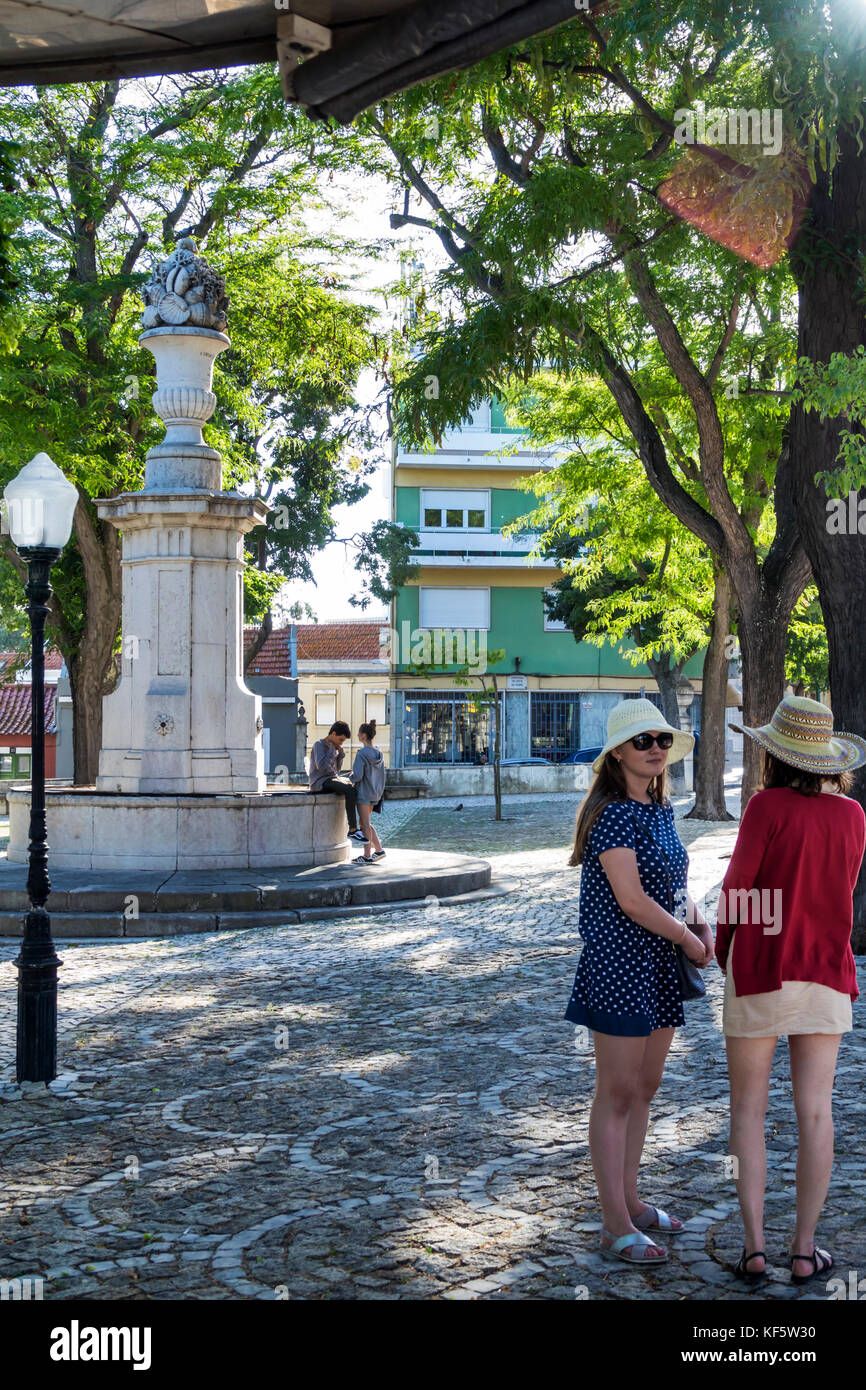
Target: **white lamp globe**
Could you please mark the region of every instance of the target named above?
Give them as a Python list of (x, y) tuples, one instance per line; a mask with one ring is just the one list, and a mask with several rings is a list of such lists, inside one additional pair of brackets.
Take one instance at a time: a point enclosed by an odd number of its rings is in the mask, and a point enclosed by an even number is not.
[(78, 491), (46, 453), (40, 452), (8, 483), (4, 490), (9, 533), (17, 548), (46, 547), (61, 550), (69, 540), (75, 508), (78, 501)]

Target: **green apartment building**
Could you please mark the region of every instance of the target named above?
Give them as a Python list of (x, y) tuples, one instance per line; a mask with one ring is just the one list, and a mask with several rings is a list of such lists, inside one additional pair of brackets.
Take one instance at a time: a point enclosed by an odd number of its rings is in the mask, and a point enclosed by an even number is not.
[[(578, 749), (603, 743), (608, 712), (621, 698), (641, 692), (657, 699), (657, 687), (644, 667), (632, 665), (616, 647), (576, 643), (570, 632), (546, 617), (542, 595), (563, 573), (553, 562), (528, 560), (536, 539), (531, 533), (505, 538), (501, 528), (532, 510), (535, 494), (521, 491), (519, 481), (555, 465), (555, 454), (535, 452), (507, 422), (497, 402), (484, 404), (460, 430), (446, 436), (435, 453), (396, 452), (392, 494), (392, 519), (418, 531), (422, 545), (415, 557), (421, 568), (418, 581), (402, 589), (391, 609), (391, 766), (397, 768), (478, 764), (492, 758), (489, 711), (478, 704), (479, 680), (461, 687), (452, 674), (462, 665), (499, 676), (503, 758), (568, 762)], [(697, 693), (700, 689), (701, 658), (697, 656), (685, 669)], [(421, 681), (406, 669), (410, 664), (434, 666), (436, 673)], [(506, 653), (498, 663), (486, 662), (486, 654), (500, 648)], [(698, 695), (689, 713), (698, 727), (700, 700)]]

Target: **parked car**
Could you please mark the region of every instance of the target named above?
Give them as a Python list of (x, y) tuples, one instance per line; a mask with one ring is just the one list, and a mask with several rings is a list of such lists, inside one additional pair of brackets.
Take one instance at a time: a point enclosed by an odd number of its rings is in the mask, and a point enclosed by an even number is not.
[(551, 760), (541, 757), (527, 757), (525, 758), (516, 758), (500, 759), (500, 766), (552, 765)]
[(602, 752), (602, 746), (597, 746), (580, 749), (566, 760), (573, 764), (584, 763), (590, 763)]

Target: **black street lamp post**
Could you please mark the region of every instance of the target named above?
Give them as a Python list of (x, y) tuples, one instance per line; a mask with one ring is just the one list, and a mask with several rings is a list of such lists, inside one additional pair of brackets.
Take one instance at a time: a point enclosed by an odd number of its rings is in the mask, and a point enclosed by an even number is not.
[(44, 664), (45, 624), (51, 592), (50, 570), (68, 540), (78, 493), (46, 454), (38, 454), (4, 490), (11, 537), (28, 568), (26, 590), (31, 628), (31, 788), (28, 894), (30, 908), (24, 919), (24, 934), (20, 953), (14, 962), (19, 971), (16, 1062), (17, 1082), (48, 1082), (56, 1078), (58, 957), (52, 940), (50, 918), (45, 906), (51, 887), (47, 869), (47, 844), (45, 790)]
[(45, 906), (51, 887), (47, 866), (47, 845), (45, 792), (44, 681), (44, 626), (51, 594), (50, 569), (61, 550), (47, 547), (19, 547), (19, 553), (28, 565), (27, 596), (31, 630), (31, 791), (28, 893), (31, 906), (24, 919), (24, 936), (20, 954), (14, 962), (19, 971), (16, 1064), (17, 1081), (52, 1081), (56, 1076), (57, 999), (58, 968), (61, 962), (54, 948), (49, 915)]

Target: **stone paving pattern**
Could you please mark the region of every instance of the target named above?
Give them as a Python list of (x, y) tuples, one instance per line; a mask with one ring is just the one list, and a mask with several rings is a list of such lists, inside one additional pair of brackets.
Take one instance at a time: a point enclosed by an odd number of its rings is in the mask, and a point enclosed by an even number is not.
[[(60, 1076), (50, 1089), (14, 1087), (15, 941), (0, 941), (0, 1279), (43, 1276), (45, 1299), (165, 1299), (827, 1299), (824, 1283), (792, 1287), (783, 1255), (791, 1234), (796, 1133), (785, 1043), (777, 1051), (768, 1128), (768, 1283), (753, 1290), (730, 1274), (743, 1239), (727, 1155), (726, 1073), (720, 1023), (723, 976), (712, 966), (708, 999), (687, 1007), (650, 1121), (642, 1196), (687, 1220), (687, 1234), (670, 1239), (671, 1261), (649, 1272), (606, 1261), (597, 1252), (599, 1220), (586, 1141), (594, 1059), (588, 1038), (562, 1020), (576, 965), (578, 872), (565, 865), (576, 800), (574, 796), (507, 798), (504, 822), (495, 823), (489, 798), (390, 805), (383, 820), (386, 845), (485, 855), (515, 890), (495, 899), (188, 938), (61, 943)], [(862, 1156), (866, 1069), (864, 1007), (857, 1001), (854, 1030), (841, 1044), (836, 1103), (837, 1161), (819, 1238), (834, 1251), (838, 1276), (866, 1268), (862, 1234), (866, 1195)], [(693, 894), (717, 892), (737, 827), (684, 820)]]

